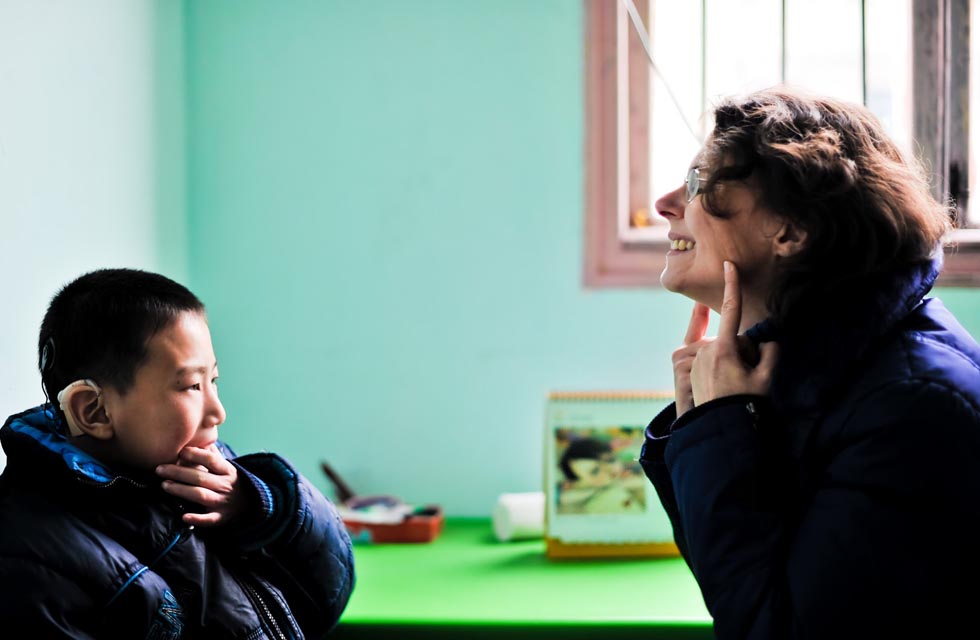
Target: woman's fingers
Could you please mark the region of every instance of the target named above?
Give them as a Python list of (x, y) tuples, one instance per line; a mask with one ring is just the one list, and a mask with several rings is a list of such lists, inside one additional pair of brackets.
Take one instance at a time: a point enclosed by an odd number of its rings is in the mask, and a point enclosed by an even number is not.
[(678, 364), (694, 358), (699, 350), (715, 341), (717, 338), (713, 336), (708, 336), (690, 344), (686, 344), (679, 347), (672, 352), (672, 361), (676, 368)]
[(760, 385), (763, 385), (767, 391), (771, 383), (773, 370), (774, 370), (778, 361), (779, 353), (779, 348), (777, 343), (773, 342), (767, 342), (759, 345), (759, 350), (760, 356), (759, 361), (754, 370)]
[(707, 331), (709, 321), (710, 309), (706, 305), (696, 302), (694, 306), (689, 324), (684, 340), (684, 345), (690, 345), (703, 339)]
[(720, 337), (714, 344), (706, 346), (699, 351), (691, 364), (689, 376), (694, 405), (696, 406), (720, 397), (742, 394), (768, 395), (772, 378), (772, 373), (778, 360), (779, 351), (776, 343), (763, 343), (758, 346), (758, 363), (753, 365), (747, 364), (737, 350), (728, 350)]
[[(696, 406), (720, 397), (746, 393), (764, 395), (768, 394), (773, 370), (778, 358), (778, 349), (774, 342), (757, 345), (745, 336), (738, 335), (741, 322), (742, 302), (737, 267), (731, 261), (724, 261), (724, 290), (717, 338), (712, 342), (708, 339), (703, 339), (675, 351), (674, 356), (675, 385), (679, 396), (690, 394), (692, 405)], [(684, 378), (685, 386), (679, 383)]]
[(724, 287), (717, 338), (705, 338), (709, 316), (707, 306), (696, 304), (692, 314), (683, 345), (672, 353), (674, 372), (676, 409), (678, 416), (693, 407), (716, 398), (741, 393), (768, 393), (772, 372), (778, 357), (778, 350), (775, 344), (756, 345), (738, 332), (741, 324), (742, 302), (738, 270), (733, 262), (724, 261)]
[(672, 358), (674, 378), (675, 404), (678, 418), (694, 406), (691, 382), (691, 368), (698, 351), (715, 340), (715, 337), (707, 337), (690, 344), (683, 345), (672, 353)]
[(724, 290), (719, 323), (718, 337), (727, 344), (735, 345), (741, 320), (741, 296), (737, 270), (733, 262), (724, 261)]

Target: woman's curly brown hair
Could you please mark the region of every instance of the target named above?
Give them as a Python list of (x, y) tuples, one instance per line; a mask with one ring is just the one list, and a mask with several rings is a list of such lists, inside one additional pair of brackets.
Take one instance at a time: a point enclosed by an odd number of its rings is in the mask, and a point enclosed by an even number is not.
[(805, 300), (815, 304), (828, 299), (840, 285), (930, 259), (951, 227), (951, 206), (936, 201), (930, 191), (928, 181), (919, 163), (905, 156), (885, 133), (878, 119), (865, 107), (823, 97), (812, 96), (791, 88), (778, 87), (723, 101), (714, 110), (715, 126), (705, 146), (701, 163), (708, 173), (703, 200), (708, 212), (724, 216), (723, 190), (715, 187), (727, 181), (747, 182), (758, 190), (759, 203), (807, 233), (803, 250), (781, 263), (767, 304), (774, 319), (784, 319)]

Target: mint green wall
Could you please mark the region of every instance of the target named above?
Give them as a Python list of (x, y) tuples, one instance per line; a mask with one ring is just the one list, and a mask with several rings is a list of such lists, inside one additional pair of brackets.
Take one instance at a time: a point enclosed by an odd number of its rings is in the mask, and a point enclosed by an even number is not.
[(944, 303), (957, 317), (974, 338), (980, 338), (980, 293), (976, 289), (956, 288), (937, 288), (932, 292), (932, 296), (940, 298)]
[[(583, 146), (583, 11), (578, 0), (427, 0), (269, 2), (230, 0), (185, 3), (189, 272), (192, 286), (209, 306), (229, 418), (222, 436), (241, 450), (268, 449), (282, 453), (330, 494), (317, 462), (326, 458), (360, 493), (395, 493), (414, 503), (439, 502), (454, 515), (487, 515), (500, 492), (534, 490), (541, 486), (544, 399), (549, 390), (670, 388), (669, 356), (687, 323), (689, 303), (658, 290), (595, 291), (582, 288)], [(973, 291), (950, 296), (980, 335), (980, 305)]]

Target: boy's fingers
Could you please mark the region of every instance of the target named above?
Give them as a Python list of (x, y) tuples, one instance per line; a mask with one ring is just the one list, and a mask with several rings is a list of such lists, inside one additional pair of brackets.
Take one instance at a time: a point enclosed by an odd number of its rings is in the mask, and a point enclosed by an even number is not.
[(179, 456), (181, 460), (192, 464), (199, 465), (212, 472), (219, 473), (226, 473), (230, 465), (215, 447), (211, 447), (206, 449), (197, 447), (188, 446), (181, 450)]
[(168, 493), (177, 497), (200, 504), (198, 498), (200, 489), (195, 485), (175, 480), (166, 479), (162, 484), (163, 489)]
[[(163, 479), (179, 490), (185, 489), (193, 491), (202, 489), (212, 491), (223, 491), (222, 477), (206, 470), (191, 469), (174, 466), (169, 468), (158, 468), (157, 474)], [(181, 492), (180, 497), (197, 500)], [(167, 489), (171, 493), (178, 493)]]
[(690, 345), (704, 338), (708, 327), (710, 310), (706, 305), (696, 302), (694, 306), (689, 324), (684, 340), (684, 345)]
[(156, 468), (157, 475), (164, 479), (185, 485), (205, 488), (213, 490), (222, 490), (227, 481), (226, 476), (221, 470), (214, 471), (202, 466), (196, 466), (192, 467), (176, 465), (161, 465)]
[(741, 298), (737, 270), (734, 264), (729, 261), (724, 261), (724, 291), (718, 333), (719, 339), (735, 343), (741, 319)]
[(187, 446), (180, 451), (179, 458), (183, 461), (190, 462), (196, 464), (205, 465), (209, 462), (211, 455), (209, 450), (191, 446)]
[(222, 518), (221, 514), (215, 512), (205, 513), (206, 514), (187, 513), (183, 515), (182, 519), (187, 524), (197, 526), (212, 526), (220, 524)]

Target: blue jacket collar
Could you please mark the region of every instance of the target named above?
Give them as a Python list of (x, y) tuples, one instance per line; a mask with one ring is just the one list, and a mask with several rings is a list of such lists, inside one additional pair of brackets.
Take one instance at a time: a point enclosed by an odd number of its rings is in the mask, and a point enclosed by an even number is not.
[(823, 400), (855, 362), (859, 361), (874, 343), (919, 305), (934, 283), (942, 267), (943, 259), (942, 252), (938, 251), (934, 260), (916, 263), (902, 269), (855, 280), (837, 291), (835, 299), (821, 308), (808, 310), (778, 326), (771, 320), (766, 320), (749, 329), (745, 334), (757, 342), (776, 341), (780, 348), (780, 358), (773, 376), (772, 397), (776, 407), (793, 411), (805, 411), (818, 409)]
[[(7, 454), (9, 465), (15, 464), (19, 457), (19, 450), (29, 447), (36, 452), (31, 456), (44, 455), (48, 457), (60, 458), (68, 469), (98, 483), (109, 483), (118, 475), (103, 463), (72, 444), (66, 437), (59, 418), (50, 404), (45, 404), (9, 417), (0, 432), (0, 439)], [(18, 449), (18, 454), (14, 456), (13, 451)]]

